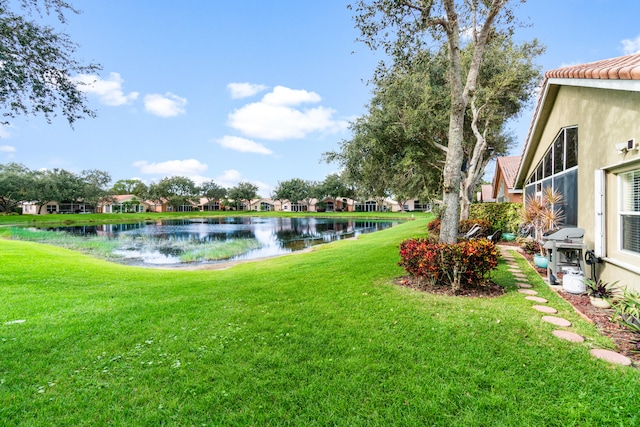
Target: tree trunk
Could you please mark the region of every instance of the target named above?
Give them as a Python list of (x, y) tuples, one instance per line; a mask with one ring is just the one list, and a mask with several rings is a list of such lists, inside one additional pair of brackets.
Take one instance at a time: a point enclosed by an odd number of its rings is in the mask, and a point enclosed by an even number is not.
[(452, 244), (457, 242), (458, 232), (458, 226), (460, 207), (460, 195), (461, 169), (463, 161), (463, 152), (462, 148), (464, 116), (464, 107), (458, 115), (454, 113), (460, 108), (452, 108), (452, 113), (450, 118), (449, 141), (448, 149), (445, 166), (443, 174), (443, 196), (444, 210), (441, 221), (440, 242)]
[(453, 0), (445, 0), (444, 4), (449, 24), (445, 28), (448, 38), (450, 68), (449, 72), (451, 99), (451, 105), (449, 125), (448, 147), (443, 174), (443, 198), (444, 210), (441, 220), (441, 226), (439, 242), (453, 244), (457, 242), (460, 201), (461, 168), (463, 161), (463, 149), (462, 145), (463, 139), (464, 117), (466, 102), (464, 98), (462, 79), (462, 69), (460, 55), (460, 44), (458, 20)]

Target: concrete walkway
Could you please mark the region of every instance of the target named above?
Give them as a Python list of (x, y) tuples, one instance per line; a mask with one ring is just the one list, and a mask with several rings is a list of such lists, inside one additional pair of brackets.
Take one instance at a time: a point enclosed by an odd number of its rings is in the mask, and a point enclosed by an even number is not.
[[(559, 311), (548, 305), (548, 301), (544, 298), (537, 296), (538, 292), (532, 289), (534, 287), (527, 280), (527, 276), (521, 269), (515, 259), (513, 247), (507, 246), (501, 248), (502, 255), (509, 267), (509, 272), (517, 279), (518, 292), (523, 294), (524, 298), (534, 303), (531, 307), (542, 314), (541, 320), (564, 329), (556, 329), (551, 333), (560, 339), (575, 343), (580, 343), (584, 342), (584, 337), (571, 331), (572, 326), (571, 322), (561, 317), (555, 316)], [(621, 354), (610, 350), (602, 349), (593, 349), (589, 352), (592, 356), (612, 363), (627, 366), (632, 365), (631, 359)]]

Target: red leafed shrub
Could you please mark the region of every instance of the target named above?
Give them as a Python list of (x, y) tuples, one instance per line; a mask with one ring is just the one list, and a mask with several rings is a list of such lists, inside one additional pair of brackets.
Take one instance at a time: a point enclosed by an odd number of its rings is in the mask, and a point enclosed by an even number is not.
[(431, 221), (430, 221), (427, 226), (429, 233), (433, 235), (438, 235), (440, 231), (441, 220), (439, 219), (435, 219)]
[(478, 239), (460, 242), (456, 244), (431, 243), (426, 239), (408, 239), (401, 243), (400, 248), (401, 261), (399, 263), (408, 273), (420, 280), (425, 280), (433, 286), (444, 286), (451, 287), (456, 294), (462, 287), (471, 288), (485, 285), (488, 273), (498, 265), (498, 250), (495, 244), (487, 239)]

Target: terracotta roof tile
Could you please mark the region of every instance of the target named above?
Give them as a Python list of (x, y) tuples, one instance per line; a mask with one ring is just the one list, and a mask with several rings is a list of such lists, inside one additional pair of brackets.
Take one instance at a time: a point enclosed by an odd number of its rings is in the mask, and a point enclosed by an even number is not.
[(497, 165), (502, 171), (507, 187), (510, 189), (514, 188), (515, 181), (517, 173), (521, 158), (521, 156), (509, 156), (505, 157), (497, 157)]
[(564, 67), (558, 69), (547, 71), (544, 78), (584, 78), (589, 79), (630, 80), (640, 80), (640, 53), (609, 59), (583, 64)]

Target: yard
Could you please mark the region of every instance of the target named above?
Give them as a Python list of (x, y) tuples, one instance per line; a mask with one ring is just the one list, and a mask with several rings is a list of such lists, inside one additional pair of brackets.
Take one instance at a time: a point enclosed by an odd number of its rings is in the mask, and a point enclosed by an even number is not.
[(640, 372), (634, 368), (615, 366), (589, 356), (589, 349), (614, 345), (574, 312), (570, 305), (553, 293), (531, 269), (530, 282), (587, 340), (579, 345), (552, 336), (553, 325), (541, 322), (541, 316), (516, 290), (515, 281), (503, 261), (491, 278), (508, 289), (505, 295), (494, 298), (471, 298), (429, 294), (393, 284), (404, 272), (397, 266), (399, 242), (426, 231), (427, 218), (417, 214), (417, 219), (387, 230), (318, 247), (311, 252), (237, 265), (227, 270), (179, 271), (143, 269), (112, 264), (61, 248), (25, 242), (0, 240), (0, 424), (12, 426), (92, 425), (152, 426), (163, 425), (417, 425), (503, 425), (507, 426), (640, 425)]

